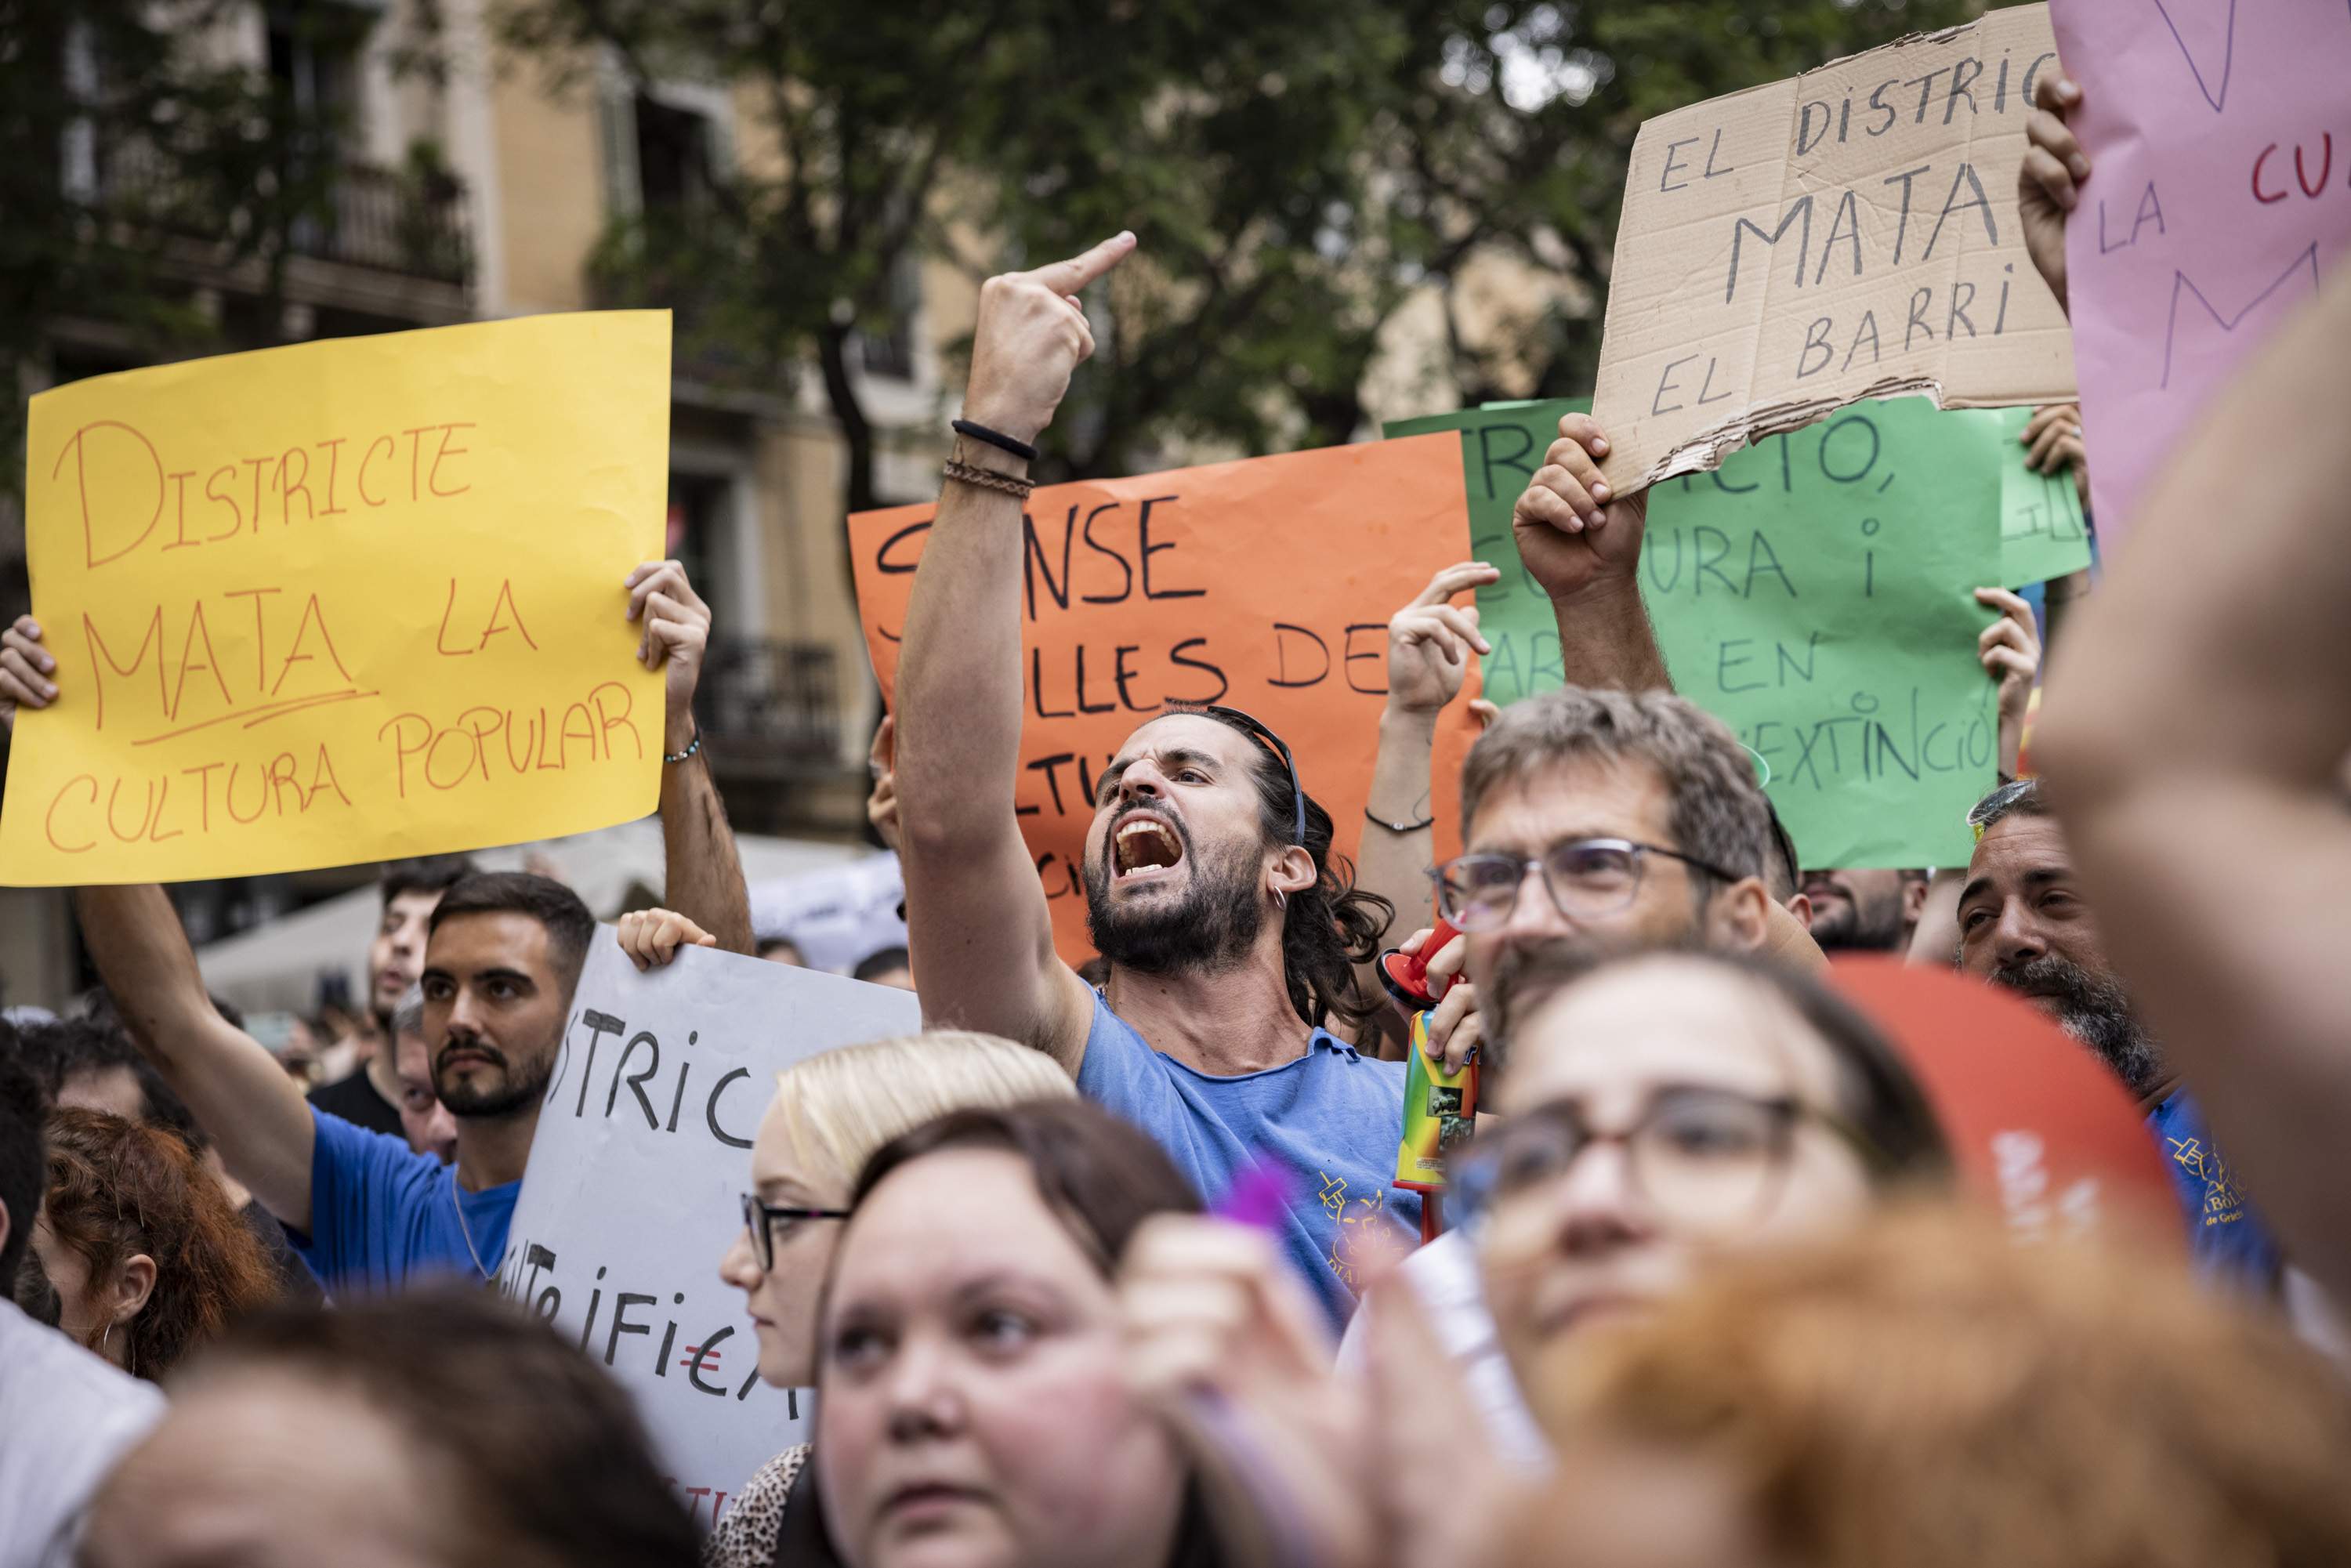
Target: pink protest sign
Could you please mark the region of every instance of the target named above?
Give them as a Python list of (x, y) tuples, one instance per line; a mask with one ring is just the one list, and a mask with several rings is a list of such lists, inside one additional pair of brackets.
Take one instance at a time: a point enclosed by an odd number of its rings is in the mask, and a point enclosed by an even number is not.
[(2052, 17), (2064, 68), (2085, 89), (2072, 122), (2094, 169), (2067, 227), (2068, 290), (2096, 528), (2109, 549), (2130, 525), (2139, 498), (2202, 406), (2225, 387), (2236, 367), (2317, 291), (2320, 277), (2342, 261), (2351, 231), (2351, 5), (2327, 0), (2052, 0)]

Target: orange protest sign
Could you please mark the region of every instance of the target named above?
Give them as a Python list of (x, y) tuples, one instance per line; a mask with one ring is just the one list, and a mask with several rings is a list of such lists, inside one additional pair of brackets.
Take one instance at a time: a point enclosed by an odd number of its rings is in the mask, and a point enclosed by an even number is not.
[[(1250, 712), (1291, 745), (1303, 787), (1333, 815), (1337, 850), (1352, 858), (1362, 835), (1386, 684), (1385, 622), (1444, 567), (1471, 558), (1458, 438), (1448, 434), (1304, 452), (1127, 478), (1078, 482), (1036, 490), (1026, 504), (1023, 613), (1024, 711), (1017, 808), (1050, 904), (1060, 951), (1073, 965), (1088, 956), (1081, 860), (1095, 780), (1128, 736), (1168, 704), (1220, 703)], [(861, 619), (884, 700), (893, 703), (904, 611), (935, 508), (927, 504), (853, 515), (848, 521)], [(1437, 728), (1433, 805), (1440, 858), (1457, 848), (1458, 770), (1475, 733), (1468, 705), (1479, 691), (1475, 671)], [(1418, 906), (1404, 913), (1406, 932), (1423, 923)]]

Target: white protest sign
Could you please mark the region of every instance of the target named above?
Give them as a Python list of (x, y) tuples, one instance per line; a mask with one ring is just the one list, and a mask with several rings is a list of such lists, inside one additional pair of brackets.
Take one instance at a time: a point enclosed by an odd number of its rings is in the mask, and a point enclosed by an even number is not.
[(497, 1285), (608, 1368), (634, 1398), (680, 1496), (706, 1529), (755, 1471), (779, 1450), (808, 1438), (812, 1405), (806, 1392), (768, 1389), (757, 1378), (757, 1348), (739, 1293), (718, 1280), (718, 1261), (741, 1228), (739, 1195), (750, 1186), (750, 1146), (779, 1070), (826, 1049), (919, 1030), (919, 1005), (910, 993), (706, 949), (686, 948), (668, 968), (638, 974), (607, 926), (599, 929), (583, 969), (498, 1270)]

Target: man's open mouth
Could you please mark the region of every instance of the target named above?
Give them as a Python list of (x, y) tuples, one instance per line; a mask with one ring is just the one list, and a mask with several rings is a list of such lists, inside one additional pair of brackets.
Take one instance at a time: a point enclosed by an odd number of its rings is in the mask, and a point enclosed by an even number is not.
[(1182, 842), (1171, 823), (1155, 816), (1136, 813), (1123, 820), (1113, 833), (1111, 852), (1115, 880), (1151, 875), (1171, 870), (1183, 859)]

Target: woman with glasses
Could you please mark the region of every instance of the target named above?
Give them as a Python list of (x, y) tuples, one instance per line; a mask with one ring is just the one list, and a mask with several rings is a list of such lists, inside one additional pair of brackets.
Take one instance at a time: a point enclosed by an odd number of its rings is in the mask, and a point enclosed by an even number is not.
[[(1074, 1083), (1050, 1058), (991, 1035), (933, 1030), (922, 1035), (841, 1048), (803, 1061), (778, 1074), (778, 1092), (755, 1137), (750, 1171), (753, 1190), (742, 1196), (745, 1227), (721, 1261), (721, 1278), (744, 1291), (757, 1342), (759, 1376), (775, 1387), (806, 1387), (816, 1384), (817, 1306), (858, 1176), (873, 1152), (905, 1132), (954, 1110), (1075, 1097)], [(712, 1568), (763, 1568), (775, 1558), (778, 1528), (789, 1500), (811, 1488), (808, 1445), (778, 1454), (747, 1484), (705, 1544), (705, 1563)]]
[[(1951, 1167), (1943, 1134), (1908, 1069), (1867, 1022), (1806, 977), (1757, 960), (1694, 951), (1653, 951), (1605, 960), (1554, 942), (1507, 955), (1486, 1008), (1510, 1068), (1495, 1085), (1498, 1114), (1448, 1164), (1448, 1207), (1474, 1253), (1479, 1301), (1405, 1301), (1376, 1289), (1366, 1310), (1369, 1378), (1329, 1370), (1330, 1354), (1263, 1248), (1213, 1222), (1157, 1222), (1128, 1259), (1123, 1280), (1134, 1377), (1174, 1416), (1206, 1398), (1227, 1413), (1215, 1429), (1183, 1424), (1205, 1466), (1234, 1436), (1259, 1459), (1249, 1489), (1219, 1493), (1242, 1512), (1223, 1529), (1304, 1528), (1322, 1560), (1356, 1561), (1350, 1512), (1325, 1499), (1382, 1499), (1384, 1540), (1416, 1543), (1401, 1562), (1468, 1550), (1447, 1528), (1506, 1512), (1499, 1496), (1522, 1481), (1521, 1454), (1479, 1388), (1494, 1378), (1516, 1387), (1613, 1322), (1639, 1318), (1701, 1277), (1711, 1259), (1789, 1249), (1845, 1231), (1897, 1192), (1942, 1186)], [(1431, 1331), (1429, 1312), (1490, 1311), (1492, 1331), (1469, 1337)], [(1380, 1344), (1407, 1317), (1422, 1340), (1401, 1375)], [(1408, 1413), (1411, 1450), (1388, 1451), (1381, 1410)], [(1440, 1454), (1444, 1486), (1416, 1490), (1395, 1479), (1417, 1471)]]
[(1618, 1314), (1639, 1312), (1685, 1287), (1709, 1255), (1781, 1249), (1848, 1228), (1892, 1192), (1946, 1182), (1949, 1152), (1925, 1097), (1900, 1058), (1860, 1015), (1809, 980), (1750, 958), (1661, 951), (1597, 964), (1563, 947), (1540, 947), (1507, 958), (1496, 988), (1496, 1027), (1510, 1042), (1510, 1070), (1497, 1090), (1498, 1119), (1452, 1163), (1450, 1197), (1471, 1238), (1500, 1348), (1520, 1378), (1548, 1345)]

